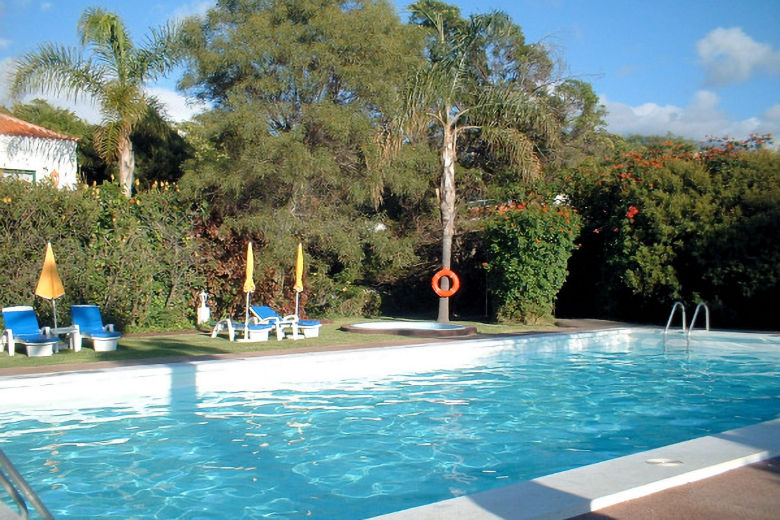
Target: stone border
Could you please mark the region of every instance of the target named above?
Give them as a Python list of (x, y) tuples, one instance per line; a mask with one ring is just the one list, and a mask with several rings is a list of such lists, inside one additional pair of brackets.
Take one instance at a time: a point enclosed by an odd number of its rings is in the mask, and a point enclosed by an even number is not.
[(355, 327), (351, 325), (344, 325), (339, 328), (339, 330), (356, 333), (367, 334), (382, 334), (419, 337), (428, 338), (444, 338), (470, 336), (477, 334), (477, 328), (473, 326), (463, 326), (457, 329), (421, 329), (409, 327), (407, 328), (402, 327), (396, 328), (384, 328), (380, 329), (376, 328)]

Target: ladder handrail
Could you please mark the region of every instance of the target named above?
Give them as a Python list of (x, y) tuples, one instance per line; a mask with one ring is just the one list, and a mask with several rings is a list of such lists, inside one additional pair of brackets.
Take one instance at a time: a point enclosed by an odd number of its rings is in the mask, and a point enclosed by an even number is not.
[(19, 492), (26, 498), (35, 509), (43, 520), (54, 520), (53, 516), (48, 510), (35, 492), (26, 481), (3, 451), (0, 448), (0, 465), (12, 482), (3, 477), (4, 483), (10, 484), (14, 492), (8, 491), (19, 506), (21, 512), (19, 517), (23, 519), (27, 519), (27, 510), (26, 505)]
[(16, 504), (19, 510), (19, 513), (15, 515), (21, 520), (27, 520), (29, 515), (26, 503), (18, 491), (1, 470), (0, 472), (0, 483), (10, 497)]
[(667, 322), (666, 326), (664, 330), (664, 334), (666, 334), (672, 322), (675, 312), (678, 307), (681, 309), (682, 317), (682, 332), (686, 332), (686, 314), (684, 305), (680, 301), (676, 301), (673, 306)]
[(699, 312), (702, 307), (705, 309), (705, 330), (708, 331), (710, 330), (710, 316), (708, 307), (705, 302), (701, 302), (697, 305), (688, 330), (687, 335), (690, 335), (694, 327), (695, 322)]

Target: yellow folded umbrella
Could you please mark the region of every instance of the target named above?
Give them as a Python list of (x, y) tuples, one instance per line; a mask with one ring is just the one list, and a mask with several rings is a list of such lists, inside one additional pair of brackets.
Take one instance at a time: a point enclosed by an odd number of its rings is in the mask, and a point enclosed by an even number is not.
[(302, 292), (303, 290), (302, 275), (303, 277), (303, 256), (302, 243), (299, 243), (297, 251), (296, 270), (296, 281), (294, 286), (295, 292)]
[(294, 287), (295, 292), (296, 290), (295, 313), (296, 318), (299, 314), (299, 310), (300, 294), (303, 290), (303, 284), (302, 279), (304, 266), (303, 263), (303, 254), (302, 243), (299, 243), (297, 251), (296, 268), (296, 281)]
[(248, 326), (250, 299), (250, 293), (254, 292), (255, 286), (253, 279), (254, 263), (252, 243), (249, 241), (247, 248), (246, 273), (243, 290), (246, 294), (246, 305), (244, 325), (244, 339), (247, 340), (249, 335)]
[(243, 291), (249, 293), (255, 291), (255, 285), (253, 279), (254, 264), (252, 243), (249, 241), (247, 248), (246, 275), (243, 287)]
[(54, 320), (54, 327), (57, 328), (56, 305), (56, 299), (63, 296), (65, 294), (63, 285), (58, 273), (51, 243), (47, 243), (43, 266), (35, 292), (36, 295), (52, 301)]

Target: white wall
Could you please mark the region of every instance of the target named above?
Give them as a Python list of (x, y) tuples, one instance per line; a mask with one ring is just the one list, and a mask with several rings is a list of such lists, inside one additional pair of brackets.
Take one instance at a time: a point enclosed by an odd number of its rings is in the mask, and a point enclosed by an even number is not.
[(0, 168), (35, 171), (35, 181), (39, 182), (46, 178), (51, 178), (55, 171), (57, 179), (55, 184), (60, 187), (74, 188), (77, 183), (77, 156), (76, 152), (77, 142), (73, 140), (51, 139), (18, 136), (0, 135)]

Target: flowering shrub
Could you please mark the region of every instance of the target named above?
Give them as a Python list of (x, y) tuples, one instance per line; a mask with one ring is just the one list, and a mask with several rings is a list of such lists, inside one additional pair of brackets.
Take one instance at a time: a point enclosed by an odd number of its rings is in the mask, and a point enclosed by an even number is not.
[(567, 276), (567, 262), (574, 247), (574, 240), (579, 230), (580, 218), (570, 207), (522, 202), (500, 206), (489, 220), (486, 229), (486, 241), (489, 259), (485, 266), (489, 276), (489, 288), (495, 302), (498, 321), (516, 321), (532, 324), (551, 321), (556, 296)]
[(622, 154), (602, 164), (585, 164), (566, 177), (573, 205), (580, 209), (584, 222), (581, 244), (572, 261), (572, 278), (563, 295), (566, 306), (575, 298), (581, 299), (580, 309), (604, 309), (609, 317), (659, 322), (664, 320), (675, 299), (691, 305), (701, 300), (707, 301), (719, 325), (771, 326), (766, 308), (771, 308), (769, 293), (776, 290), (780, 257), (780, 154), (761, 147), (771, 139), (766, 136), (755, 136), (747, 141), (712, 140), (702, 149), (670, 142)]

